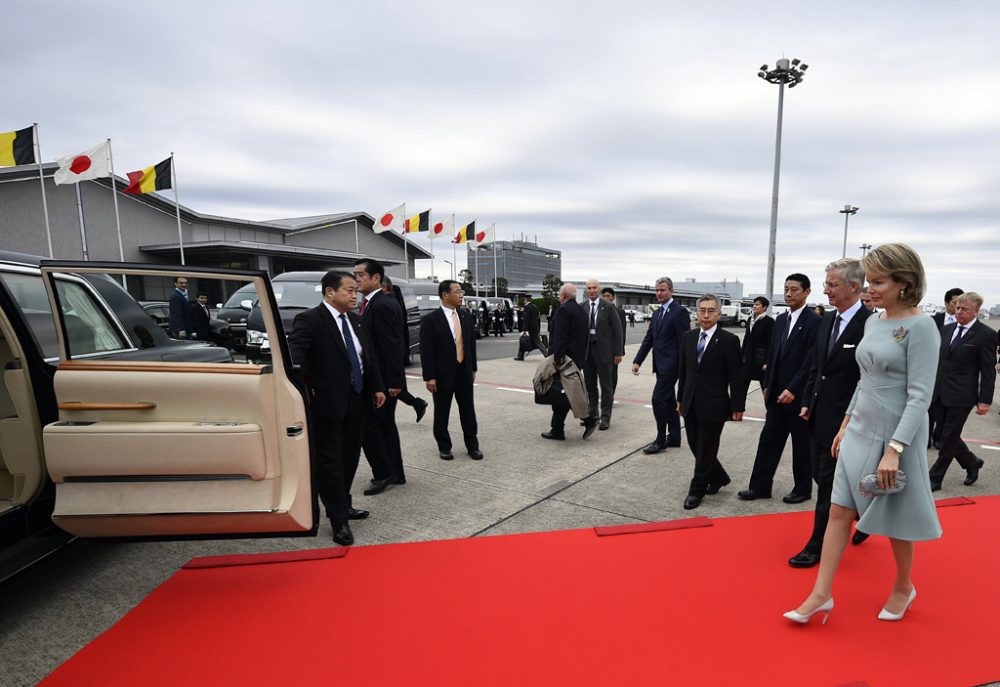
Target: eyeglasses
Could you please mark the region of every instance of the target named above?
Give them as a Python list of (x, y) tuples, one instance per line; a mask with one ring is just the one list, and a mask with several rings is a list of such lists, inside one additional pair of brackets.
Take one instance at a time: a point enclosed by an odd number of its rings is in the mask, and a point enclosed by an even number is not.
[(841, 282), (823, 282), (823, 287), (829, 289), (838, 288), (841, 284)]
[(713, 308), (709, 309), (705, 308), (698, 308), (697, 311), (700, 314), (714, 314), (718, 312), (718, 310)]

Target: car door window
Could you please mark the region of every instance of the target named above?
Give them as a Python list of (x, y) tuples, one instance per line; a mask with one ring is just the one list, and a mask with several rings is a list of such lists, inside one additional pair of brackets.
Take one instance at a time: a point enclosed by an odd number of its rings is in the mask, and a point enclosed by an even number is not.
[(33, 274), (2, 273), (0, 278), (13, 298), (22, 317), (29, 327), (37, 345), (46, 359), (57, 359), (59, 355), (58, 339), (47, 294), (41, 276)]
[(93, 295), (81, 284), (57, 279), (56, 284), (67, 337), (67, 345), (70, 358), (127, 349), (130, 345), (109, 317), (104, 307), (98, 305)]

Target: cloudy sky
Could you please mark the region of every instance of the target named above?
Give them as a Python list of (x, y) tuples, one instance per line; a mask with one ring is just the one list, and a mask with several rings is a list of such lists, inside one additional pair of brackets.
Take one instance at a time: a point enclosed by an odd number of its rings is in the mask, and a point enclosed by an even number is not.
[(953, 285), (982, 292), (989, 305), (1000, 302), (1000, 193), (1000, 7), (990, 2), (703, 3), (550, 1), (270, 2), (75, 3), (7, 0), (2, 58), (5, 89), (0, 131), (38, 121), (45, 159), (79, 151), (112, 136), (117, 172), (146, 167), (176, 152), (182, 203), (207, 213), (258, 219), (353, 211), (377, 215), (405, 201), (409, 212), (432, 208), (433, 219), (455, 212), (457, 224), (496, 222), (499, 238), (526, 235), (562, 252), (564, 277), (650, 283), (657, 277), (743, 280), (749, 293), (764, 291), (778, 88), (756, 77), (759, 66), (786, 55), (809, 63), (806, 80), (786, 94), (776, 274), (803, 271), (821, 283), (824, 264), (841, 256), (845, 202), (861, 208), (849, 224), (848, 255), (860, 255), (859, 244), (906, 240), (924, 257), (933, 302)]

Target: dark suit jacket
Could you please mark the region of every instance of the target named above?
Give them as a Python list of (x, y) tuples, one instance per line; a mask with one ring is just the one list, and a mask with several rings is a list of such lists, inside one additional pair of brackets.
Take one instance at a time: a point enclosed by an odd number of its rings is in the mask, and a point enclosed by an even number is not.
[(175, 288), (169, 299), (169, 325), (170, 335), (175, 338), (179, 338), (179, 332), (184, 331), (186, 338), (191, 338), (194, 333), (194, 329), (189, 302), (185, 295)]
[(206, 342), (211, 341), (211, 333), (210, 316), (205, 307), (204, 307), (196, 301), (190, 304), (191, 314), (194, 331), (198, 340)]
[(971, 324), (956, 347), (951, 350), (951, 340), (958, 323), (947, 325), (941, 332), (941, 345), (936, 384), (933, 399), (948, 407), (963, 408), (973, 408), (977, 403), (992, 404), (996, 377), (997, 345), (997, 333), (978, 320)]
[(657, 374), (678, 375), (679, 346), (681, 338), (686, 332), (691, 330), (689, 311), (674, 300), (667, 312), (661, 307), (656, 310), (651, 319), (645, 336), (633, 363), (641, 365), (649, 351), (653, 351), (653, 372)]
[(935, 314), (931, 316), (937, 325), (939, 332), (943, 331), (944, 325), (944, 320), (946, 313), (943, 311)]
[(380, 289), (369, 301), (361, 318), (372, 341), (374, 351), (381, 376), (386, 388), (405, 389), (405, 366), (406, 350), (403, 335), (404, 327), (402, 310), (395, 298), (384, 293)]
[[(319, 409), (314, 405), (314, 413), (318, 410), (326, 417), (341, 419), (346, 416), (352, 387), (351, 382), (351, 366), (344, 340), (340, 330), (341, 324), (329, 311), (323, 303), (296, 315), (288, 340), (292, 361), (303, 368), (308, 385), (317, 393), (324, 393), (324, 406)], [(374, 355), (372, 343), (357, 312), (347, 313), (353, 333), (359, 340), (362, 348), (363, 385), (362, 395), (365, 402), (370, 403), (373, 392), (384, 392), (384, 387)]]
[(767, 392), (764, 403), (773, 404), (784, 390), (788, 390), (795, 395), (795, 408), (800, 404), (813, 355), (817, 330), (821, 319), (811, 307), (804, 306), (785, 344), (783, 337), (785, 324), (790, 316), (790, 312), (783, 313), (777, 317), (773, 330), (767, 358), (767, 368), (763, 385)]
[(532, 338), (536, 339), (540, 332), (540, 315), (537, 307), (534, 303), (530, 302), (522, 309), (522, 318), (525, 331), (529, 332)]
[(720, 423), (731, 419), (732, 413), (745, 410), (746, 388), (740, 356), (740, 343), (738, 337), (718, 326), (712, 337), (708, 340), (700, 365), (697, 359), (697, 346), (701, 328), (686, 332), (681, 341), (679, 361), (678, 395), (685, 418), (694, 410), (699, 423)]
[[(420, 338), (420, 354), (423, 377), (425, 381), (436, 379), (440, 390), (453, 388), (456, 379), (457, 363), (455, 340), (443, 310), (440, 308), (422, 317), (421, 321)], [(473, 381), (477, 368), (475, 338), (475, 326), (472, 315), (461, 308), (456, 309), (462, 330), (464, 350), (464, 362), (469, 381)]]
[(627, 316), (624, 309), (616, 304), (613, 304), (617, 312), (620, 321), (622, 332), (622, 355), (624, 355), (624, 348), (626, 337), (626, 328)]
[(768, 315), (764, 315), (750, 328), (748, 323), (748, 333), (744, 335), (741, 351), (745, 378), (760, 381), (763, 377), (763, 367), (767, 360), (769, 346), (773, 331), (774, 319)]
[(589, 324), (586, 311), (576, 300), (569, 300), (559, 307), (549, 325), (550, 339), (549, 353), (553, 356), (556, 363), (562, 365), (567, 356), (581, 369), (588, 356), (589, 332)]
[[(597, 347), (597, 362), (602, 364), (609, 365), (613, 364), (613, 356), (624, 356), (624, 343), (622, 326), (615, 307), (600, 297), (597, 300), (596, 325)], [(587, 318), (588, 342), (589, 340), (589, 324), (591, 305), (589, 299), (580, 304)]]
[(835, 348), (827, 354), (836, 313), (829, 314), (823, 318), (819, 326), (813, 355), (805, 387), (799, 402), (800, 406), (809, 410), (809, 423), (819, 444), (824, 447), (830, 447), (841, 425), (860, 378), (860, 373), (856, 360), (856, 348), (864, 334), (865, 321), (873, 313), (862, 306), (843, 329), (835, 344)]

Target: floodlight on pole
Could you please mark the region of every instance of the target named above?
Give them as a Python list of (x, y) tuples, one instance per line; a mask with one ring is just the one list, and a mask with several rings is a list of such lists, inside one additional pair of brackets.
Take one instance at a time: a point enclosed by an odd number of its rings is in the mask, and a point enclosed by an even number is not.
[(871, 250), (872, 248), (872, 244), (864, 243), (859, 246), (859, 247), (862, 251), (862, 258), (866, 257), (867, 252)]
[(859, 208), (848, 204), (843, 207), (845, 208), (837, 212), (845, 215), (844, 236), (842, 257), (846, 257), (846, 249), (848, 229), (848, 220), (850, 216), (856, 214)]
[(779, 85), (779, 89), (772, 201), (770, 225), (767, 282), (767, 296), (769, 301), (773, 301), (774, 293), (774, 282), (777, 217), (779, 186), (781, 142), (784, 88), (787, 83), (790, 89), (801, 83), (808, 65), (804, 64), (797, 58), (790, 61), (786, 58), (782, 58), (777, 61), (774, 69), (769, 70), (767, 64), (762, 65), (758, 73), (758, 77), (770, 83)]

